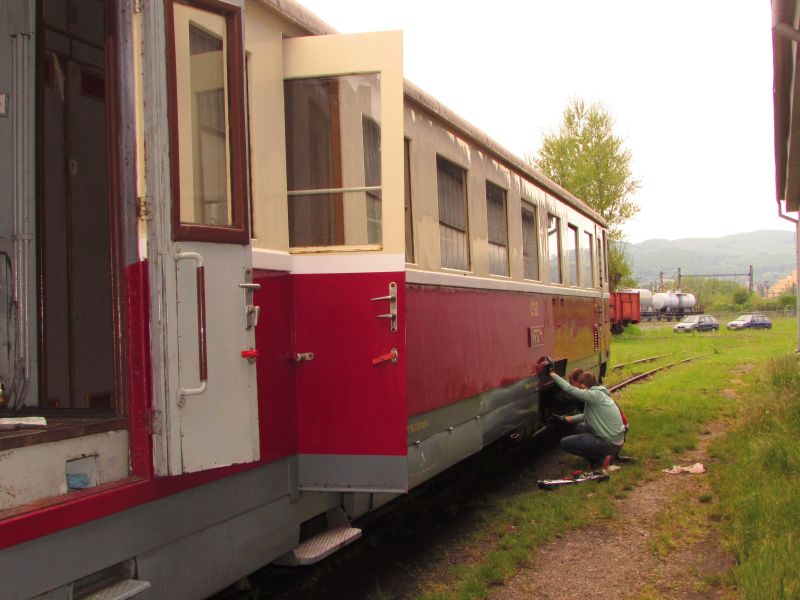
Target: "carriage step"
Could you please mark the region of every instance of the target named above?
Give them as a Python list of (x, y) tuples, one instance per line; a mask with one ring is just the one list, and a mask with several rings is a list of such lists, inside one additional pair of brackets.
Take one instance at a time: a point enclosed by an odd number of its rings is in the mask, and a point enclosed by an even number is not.
[(361, 529), (349, 527), (335, 527), (316, 535), (303, 542), (296, 548), (276, 560), (275, 564), (287, 566), (297, 566), (315, 564), (342, 548), (359, 539), (362, 534)]
[(150, 588), (151, 584), (147, 581), (132, 579), (125, 579), (116, 581), (83, 597), (83, 600), (127, 600)]

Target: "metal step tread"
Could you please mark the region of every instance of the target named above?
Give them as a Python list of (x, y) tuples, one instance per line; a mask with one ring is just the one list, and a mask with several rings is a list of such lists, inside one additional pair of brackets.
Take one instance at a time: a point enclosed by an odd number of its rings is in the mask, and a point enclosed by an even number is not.
[(305, 541), (292, 551), (297, 565), (307, 565), (316, 563), (337, 551), (347, 545), (357, 540), (361, 537), (362, 533), (361, 529), (344, 526), (330, 529), (314, 536)]
[(143, 591), (151, 587), (150, 582), (141, 580), (131, 579), (123, 579), (110, 584), (85, 596), (82, 600), (126, 600), (134, 597)]

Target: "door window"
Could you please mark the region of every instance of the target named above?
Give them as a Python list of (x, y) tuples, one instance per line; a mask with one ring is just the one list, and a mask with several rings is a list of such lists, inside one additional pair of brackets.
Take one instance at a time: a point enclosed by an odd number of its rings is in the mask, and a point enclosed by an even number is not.
[(294, 248), (307, 247), (377, 245), (382, 243), (381, 145), (380, 112), (380, 74), (363, 74), (346, 76), (286, 80), (284, 84), (290, 246)]
[(249, 240), (245, 215), (244, 115), (242, 86), (243, 76), (240, 10), (235, 7), (222, 7), (214, 12), (175, 2), (168, 5), (168, 31), (172, 37), (169, 66), (173, 212), (173, 237), (177, 240), (215, 241), (245, 243)]

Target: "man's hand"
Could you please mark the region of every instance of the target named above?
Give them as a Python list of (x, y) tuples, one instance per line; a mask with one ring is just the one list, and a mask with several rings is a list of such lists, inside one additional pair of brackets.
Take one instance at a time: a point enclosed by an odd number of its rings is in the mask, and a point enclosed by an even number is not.
[(555, 426), (555, 425), (559, 425), (565, 423), (569, 423), (568, 417), (562, 415), (552, 414), (548, 420), (548, 424)]
[(545, 374), (549, 374), (553, 373), (554, 369), (554, 363), (551, 357), (545, 355), (542, 365), (543, 370)]

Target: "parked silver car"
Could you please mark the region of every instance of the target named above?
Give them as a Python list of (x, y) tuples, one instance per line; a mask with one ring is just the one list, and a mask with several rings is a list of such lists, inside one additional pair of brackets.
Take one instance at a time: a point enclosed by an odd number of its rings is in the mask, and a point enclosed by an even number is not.
[(672, 328), (674, 332), (708, 331), (717, 330), (719, 329), (719, 324), (716, 318), (709, 315), (691, 315), (685, 317)]

